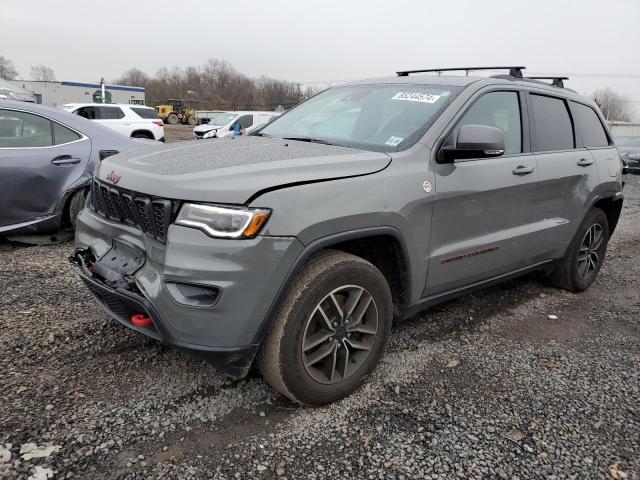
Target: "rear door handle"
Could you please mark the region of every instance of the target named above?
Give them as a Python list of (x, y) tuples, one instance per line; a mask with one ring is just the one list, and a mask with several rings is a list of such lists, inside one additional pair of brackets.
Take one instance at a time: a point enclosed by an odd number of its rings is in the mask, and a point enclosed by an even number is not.
[(581, 159), (577, 162), (578, 167), (579, 166), (584, 167), (592, 165), (594, 163), (593, 160), (583, 159), (585, 158)]
[(55, 165), (69, 165), (76, 164), (80, 163), (81, 159), (79, 158), (73, 157), (70, 155), (61, 155), (51, 160), (51, 163)]
[(513, 174), (516, 175), (521, 175), (519, 176), (530, 174), (534, 172), (534, 167), (530, 167), (522, 166), (522, 165), (517, 167), (513, 170)]

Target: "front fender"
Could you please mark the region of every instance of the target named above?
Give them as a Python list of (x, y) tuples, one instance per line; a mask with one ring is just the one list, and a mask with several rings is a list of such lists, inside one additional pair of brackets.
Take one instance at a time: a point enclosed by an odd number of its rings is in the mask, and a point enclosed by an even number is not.
[(285, 279), (281, 284), (252, 342), (254, 344), (260, 344), (265, 337), (274, 319), (278, 307), (291, 287), (297, 275), (312, 256), (320, 251), (350, 240), (361, 239), (378, 236), (391, 236), (397, 241), (401, 248), (404, 264), (402, 285), (404, 285), (406, 298), (411, 298), (412, 278), (410, 251), (401, 232), (391, 226), (377, 226), (340, 232), (319, 238), (307, 244), (292, 265), (287, 274)]

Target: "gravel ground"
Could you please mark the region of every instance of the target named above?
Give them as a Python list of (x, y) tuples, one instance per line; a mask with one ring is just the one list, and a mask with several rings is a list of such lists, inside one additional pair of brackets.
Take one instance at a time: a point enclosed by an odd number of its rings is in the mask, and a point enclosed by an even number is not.
[(97, 307), (65, 261), (72, 244), (26, 247), (0, 242), (0, 416), (0, 476), (7, 478), (45, 478), (49, 472), (57, 478), (285, 478), (300, 479), (353, 478), (558, 478), (640, 479), (640, 258), (637, 247), (640, 236), (640, 177), (628, 176), (623, 217), (611, 243), (606, 262), (595, 285), (579, 296), (552, 289), (532, 276), (452, 301), (395, 326), (385, 358), (368, 383), (353, 396), (322, 409), (297, 408), (275, 394), (256, 373), (239, 382), (228, 380), (195, 358), (162, 346), (120, 326)]

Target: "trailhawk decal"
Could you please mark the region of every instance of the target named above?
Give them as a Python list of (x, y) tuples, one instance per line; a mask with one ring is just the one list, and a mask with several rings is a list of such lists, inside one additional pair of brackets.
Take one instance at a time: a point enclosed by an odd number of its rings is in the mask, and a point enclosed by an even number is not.
[(399, 92), (393, 96), (392, 100), (410, 101), (414, 102), (427, 103), (435, 103), (440, 97), (440, 95), (430, 94), (426, 93), (408, 92)]
[(498, 250), (500, 246), (492, 246), (480, 250), (469, 252), (454, 256), (445, 258), (441, 260), (442, 264), (460, 260), (492, 252)]

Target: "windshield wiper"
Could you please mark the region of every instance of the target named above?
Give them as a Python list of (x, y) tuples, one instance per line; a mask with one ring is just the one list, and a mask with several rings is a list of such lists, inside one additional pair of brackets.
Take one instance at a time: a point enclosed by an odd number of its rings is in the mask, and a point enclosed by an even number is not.
[(335, 144), (325, 140), (309, 137), (281, 137), (286, 140), (303, 141), (301, 142), (315, 143), (327, 145), (337, 145)]

